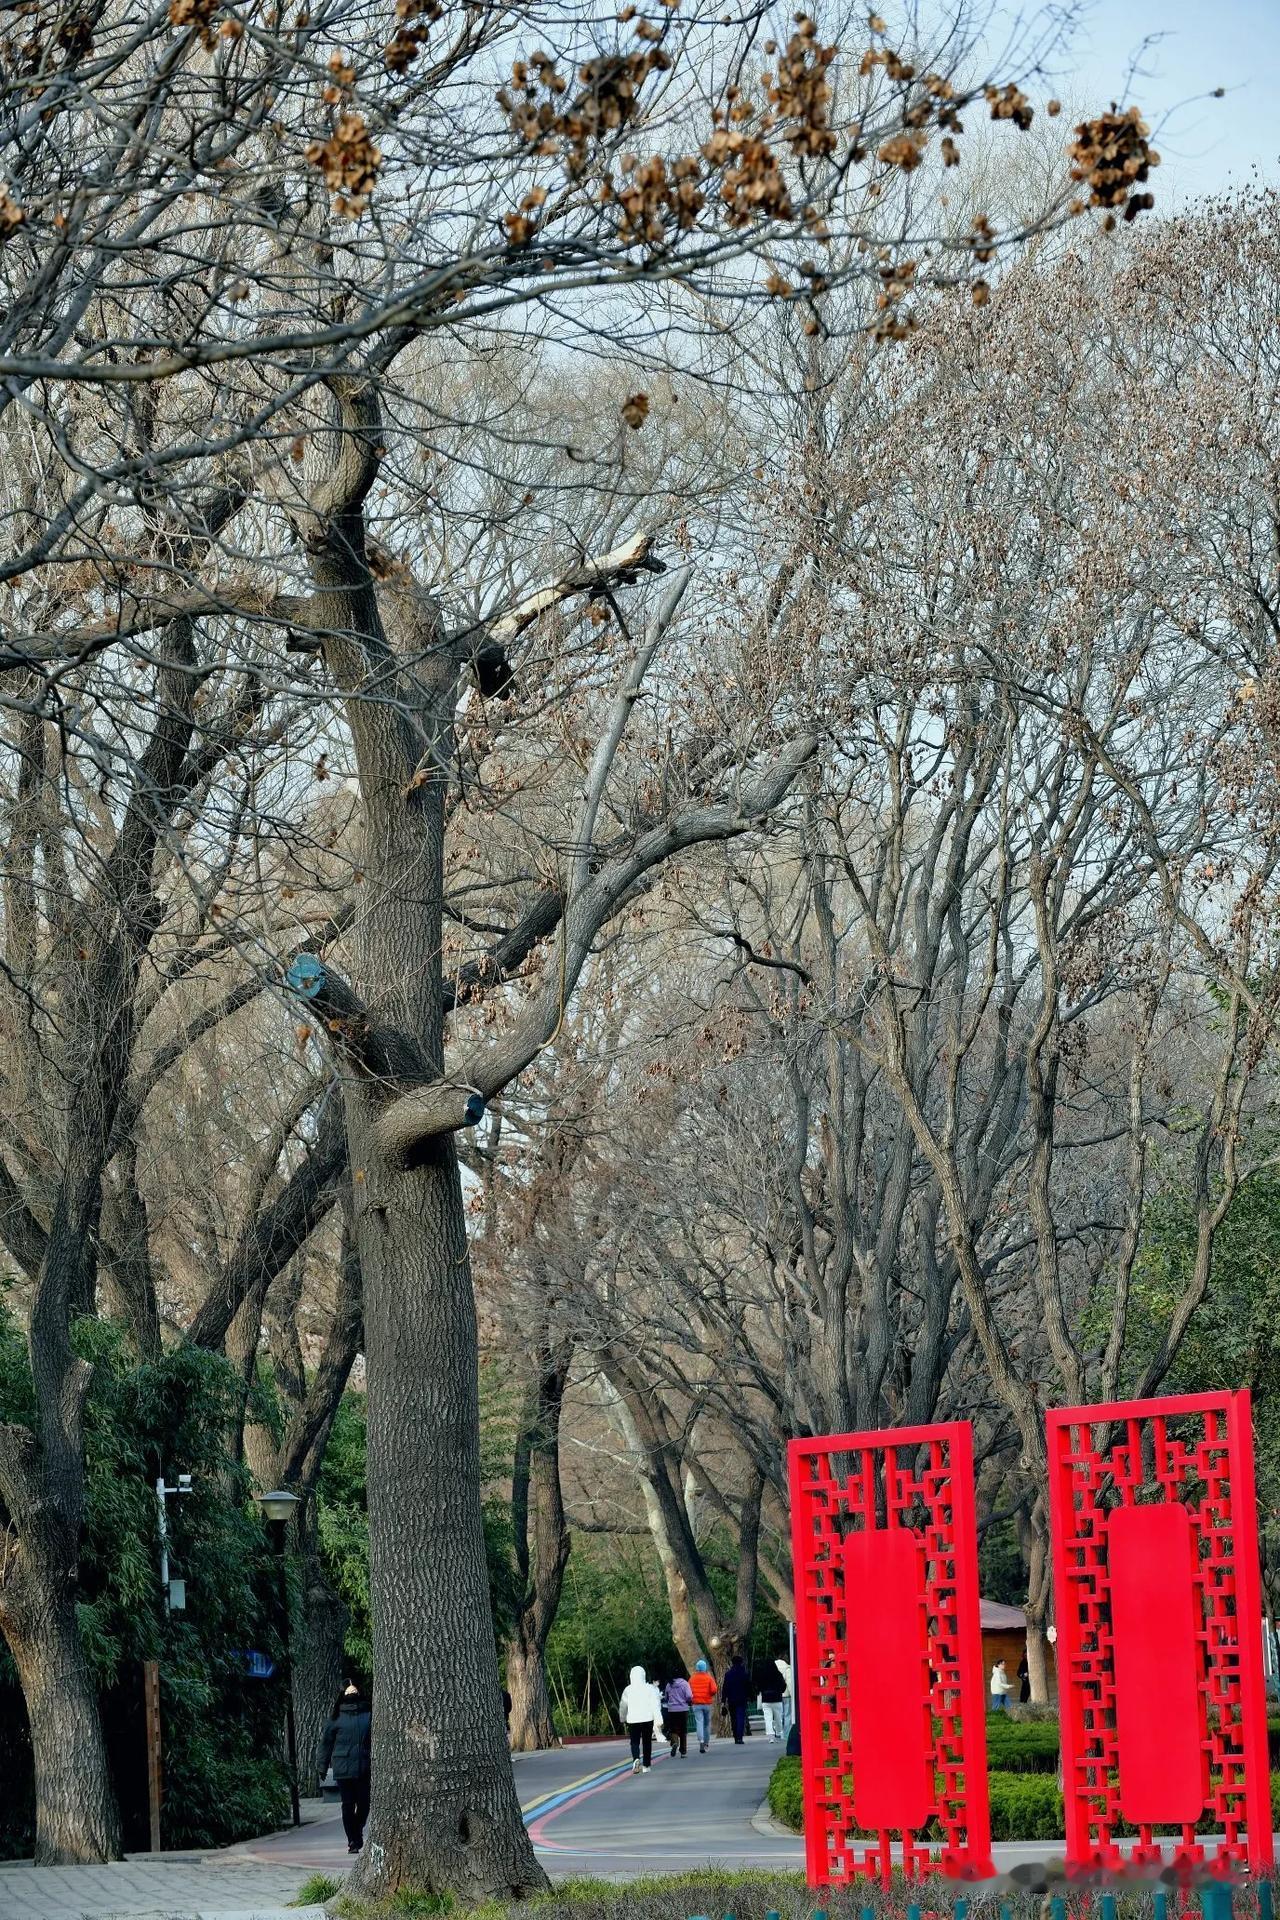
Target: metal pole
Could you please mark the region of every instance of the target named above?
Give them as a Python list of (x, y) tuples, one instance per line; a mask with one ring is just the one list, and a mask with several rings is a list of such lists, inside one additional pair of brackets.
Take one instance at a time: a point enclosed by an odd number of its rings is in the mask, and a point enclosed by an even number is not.
[(167, 1490), (163, 1474), (156, 1481), (155, 1488), (158, 1504), (158, 1528), (160, 1552), (161, 1585), (166, 1615), (170, 1610), (170, 1579), (167, 1528), (166, 1499)]
[(286, 1736), (291, 1798), (292, 1822), (295, 1827), (300, 1826), (299, 1775), (292, 1679), (291, 1629), (285, 1549), (286, 1521), (273, 1521), (271, 1525), (279, 1573), (280, 1595), (283, 1614), (283, 1638), (284, 1650), (283, 1673), (285, 1688)]
[(144, 1662), (144, 1713), (146, 1730), (150, 1829), (150, 1848), (153, 1853), (159, 1853), (161, 1849), (160, 1816), (162, 1786), (161, 1763), (161, 1733), (159, 1679), (159, 1666), (156, 1661)]

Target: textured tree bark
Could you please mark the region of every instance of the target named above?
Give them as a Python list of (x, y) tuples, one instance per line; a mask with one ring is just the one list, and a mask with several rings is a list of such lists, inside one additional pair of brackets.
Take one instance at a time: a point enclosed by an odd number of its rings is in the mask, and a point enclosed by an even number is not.
[(310, 1553), (303, 1559), (301, 1616), (294, 1623), (292, 1677), (301, 1794), (317, 1796), (321, 1782), (315, 1766), (320, 1735), (344, 1680), (344, 1639), (348, 1617), (346, 1607), (327, 1582), (317, 1555)]
[(535, 1751), (557, 1746), (558, 1740), (547, 1679), (544, 1646), (518, 1632), (507, 1642), (506, 1685), (512, 1701), (510, 1717), (510, 1746), (513, 1751)]
[(532, 1384), (516, 1452), (512, 1504), (517, 1562), (525, 1589), (515, 1631), (507, 1645), (507, 1686), (512, 1702), (508, 1737), (513, 1751), (531, 1751), (555, 1745), (557, 1740), (545, 1668), (545, 1649), (558, 1609), (571, 1543), (564, 1512), (559, 1462), (559, 1431), (565, 1384), (572, 1355), (571, 1342), (550, 1343), (544, 1339), (539, 1345), (536, 1376)]
[(1028, 1602), (1026, 1610), (1026, 1651), (1031, 1704), (1048, 1706), (1050, 1698), (1048, 1671), (1046, 1630), (1051, 1593), (1051, 1561), (1047, 1514), (1043, 1497), (1038, 1497), (1031, 1513), (1028, 1582)]
[[(345, 1100), (355, 1239), (364, 1287), (371, 1599), (377, 1670), (373, 1700), (371, 1813), (351, 1891), (376, 1898), (411, 1887), (470, 1899), (515, 1898), (548, 1885), (522, 1821), (508, 1750), (491, 1617), (481, 1505), (477, 1328), (458, 1163), (450, 1137), (434, 1138), (410, 1168), (394, 1166), (376, 1136), (389, 1088), (367, 1070), (349, 1080)], [(441, 647), (434, 608), (424, 595), (388, 593), (404, 648), (424, 661), (413, 680), (398, 673), (367, 564), (360, 504), (376, 469), (379, 420), (372, 390), (335, 382), (328, 395), (338, 437), (315, 436), (304, 469), (311, 509), (299, 522), (317, 592), (314, 606), (328, 664), (344, 691), (361, 786), (366, 901), (352, 940), (356, 983), (373, 1029), (391, 1031), (435, 1075), (443, 1070), (444, 1014), (441, 950), (446, 783), (458, 668)]]
[(39, 1866), (97, 1863), (120, 1856), (121, 1834), (101, 1728), (97, 1696), (79, 1638), (74, 1587), (56, 1567), (42, 1565), (24, 1550), (22, 1569), (6, 1597), (0, 1621), (17, 1668), (29, 1718), (36, 1788), (35, 1863)]
[(520, 1814), (506, 1739), (490, 1612), (481, 1507), (476, 1323), (458, 1170), (451, 1143), (441, 1141), (431, 1163), (410, 1176), (383, 1171), (366, 1156), (367, 1139), (357, 1119), (352, 1126), (353, 1168), (366, 1171), (359, 1241), (365, 1286), (371, 1596), (377, 1664), (373, 1706), (373, 1788), (367, 1843), (351, 1884), (359, 1895), (380, 1895), (406, 1886), (473, 1899), (517, 1897), (546, 1885)]

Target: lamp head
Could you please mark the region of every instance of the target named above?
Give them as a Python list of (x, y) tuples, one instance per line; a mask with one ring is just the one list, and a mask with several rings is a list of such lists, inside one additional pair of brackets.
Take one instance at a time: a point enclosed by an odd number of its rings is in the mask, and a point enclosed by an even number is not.
[(300, 1502), (297, 1495), (286, 1489), (278, 1489), (255, 1496), (270, 1521), (277, 1522), (287, 1521)]

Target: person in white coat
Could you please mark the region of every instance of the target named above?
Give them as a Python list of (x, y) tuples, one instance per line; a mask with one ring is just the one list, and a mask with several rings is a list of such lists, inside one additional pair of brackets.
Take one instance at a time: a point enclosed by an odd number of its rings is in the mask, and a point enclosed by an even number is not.
[(787, 1659), (780, 1657), (774, 1662), (782, 1678), (784, 1689), (783, 1704), (783, 1740), (787, 1738), (794, 1715), (794, 1684), (792, 1667)]
[(996, 1712), (1007, 1711), (1008, 1697), (1012, 1690), (1012, 1683), (1008, 1677), (1005, 1662), (998, 1659), (993, 1665), (989, 1682), (991, 1709)]
[(647, 1680), (644, 1667), (638, 1665), (632, 1667), (628, 1686), (622, 1692), (618, 1713), (629, 1735), (634, 1774), (651, 1768), (654, 1727), (661, 1717), (661, 1699), (658, 1688)]

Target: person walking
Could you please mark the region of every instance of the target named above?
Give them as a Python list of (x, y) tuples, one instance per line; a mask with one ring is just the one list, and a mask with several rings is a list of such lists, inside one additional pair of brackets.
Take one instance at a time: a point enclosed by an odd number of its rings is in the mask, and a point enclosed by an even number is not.
[(1016, 1671), (1020, 1682), (1019, 1699), (1020, 1704), (1027, 1704), (1030, 1700), (1030, 1682), (1028, 1661), (1025, 1652)]
[(709, 1668), (707, 1661), (703, 1659), (698, 1661), (688, 1682), (693, 1704), (692, 1709), (699, 1739), (699, 1752), (704, 1754), (708, 1751), (711, 1735), (711, 1707), (718, 1690), (716, 1681)]
[(671, 1757), (685, 1757), (687, 1753), (688, 1717), (694, 1702), (688, 1680), (682, 1675), (676, 1675), (668, 1683), (663, 1693), (663, 1711), (664, 1729), (670, 1748)]
[(1008, 1697), (1012, 1690), (1012, 1683), (1008, 1677), (1005, 1663), (1002, 1658), (993, 1664), (989, 1686), (992, 1712), (1002, 1712), (1007, 1710)]
[(331, 1765), (340, 1794), (343, 1826), (350, 1855), (361, 1853), (370, 1803), (371, 1715), (368, 1701), (354, 1681), (350, 1681), (336, 1700), (333, 1713), (323, 1729), (317, 1755), (317, 1771), (323, 1780)]
[(736, 1654), (733, 1659), (724, 1681), (723, 1696), (730, 1720), (735, 1744), (744, 1745), (750, 1694), (750, 1679), (741, 1654)]
[(788, 1738), (793, 1718), (793, 1677), (792, 1668), (788, 1660), (779, 1656), (774, 1663), (783, 1683), (782, 1716), (782, 1731), (784, 1742)]
[(663, 1712), (658, 1688), (647, 1680), (644, 1667), (636, 1664), (630, 1671), (629, 1683), (621, 1695), (619, 1713), (628, 1733), (634, 1774), (651, 1768), (654, 1727)]
[(785, 1741), (786, 1729), (784, 1708), (785, 1688), (784, 1680), (776, 1662), (765, 1672), (760, 1684), (759, 1695), (766, 1739)]

